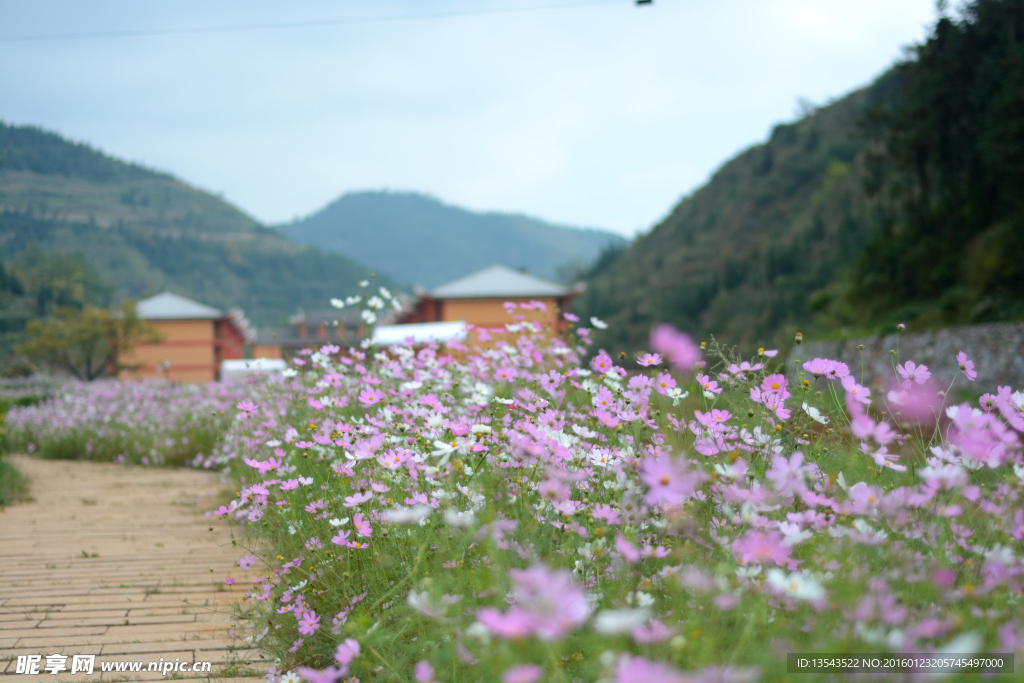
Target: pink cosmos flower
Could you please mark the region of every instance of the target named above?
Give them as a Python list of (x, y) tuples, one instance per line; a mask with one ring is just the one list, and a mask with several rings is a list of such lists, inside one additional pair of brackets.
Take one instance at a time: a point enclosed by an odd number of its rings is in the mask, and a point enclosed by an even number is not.
[(354, 494), (344, 498), (343, 506), (349, 508), (358, 506), (372, 498), (372, 493), (368, 491), (367, 492)]
[(331, 539), (332, 543), (341, 546), (345, 546), (349, 544), (348, 538), (351, 532), (346, 530), (339, 530), (337, 534)]
[(347, 668), (341, 669), (332, 666), (321, 671), (307, 667), (297, 667), (296, 673), (310, 683), (335, 683), (340, 679), (347, 674)]
[(366, 537), (370, 537), (372, 534), (372, 529), (370, 523), (364, 520), (362, 513), (356, 513), (353, 518), (353, 523), (356, 528), (356, 532), (361, 536)]
[(239, 560), (239, 564), (240, 568), (245, 569), (252, 567), (256, 559), (254, 555), (249, 555), (244, 557)]
[(803, 369), (816, 377), (820, 377), (824, 376), (828, 379), (842, 379), (849, 375), (848, 366), (842, 362), (820, 358), (816, 358), (803, 364)]
[(897, 365), (897, 370), (904, 380), (901, 385), (904, 389), (909, 387), (912, 383), (923, 384), (927, 381), (931, 374), (926, 365), (915, 365), (913, 361), (908, 360), (904, 365)]
[(496, 380), (508, 381), (510, 382), (518, 376), (518, 372), (515, 367), (505, 366), (500, 368), (495, 372), (494, 376)]
[(502, 683), (536, 683), (541, 677), (543, 673), (543, 668), (537, 665), (529, 664), (520, 664), (512, 667), (505, 671), (502, 677)]
[(659, 662), (653, 662), (640, 656), (633, 656), (623, 653), (618, 660), (615, 673), (615, 683), (689, 683), (690, 679), (681, 672), (667, 664)]
[(256, 412), (257, 406), (250, 401), (241, 401), (236, 406), (238, 410), (248, 413)]
[(717, 381), (710, 379), (707, 375), (701, 374), (697, 374), (697, 380), (704, 392), (715, 394), (721, 394), (722, 389), (718, 387)]
[(954, 415), (949, 434), (949, 441), (960, 448), (965, 457), (975, 462), (993, 467), (1001, 466), (1013, 455), (1021, 449), (1017, 435), (1011, 430), (993, 413), (977, 412), (970, 405), (965, 403), (950, 411)]
[(961, 350), (957, 355), (957, 362), (961, 371), (969, 381), (975, 381), (977, 377), (977, 373), (974, 369), (974, 364), (972, 360), (968, 359), (966, 353)]
[(347, 670), (348, 665), (360, 654), (361, 649), (359, 642), (352, 638), (348, 638), (342, 643), (338, 645), (335, 655), (335, 661), (342, 665)]
[(609, 524), (618, 524), (620, 521), (620, 517), (618, 511), (605, 504), (595, 505), (591, 515), (596, 519), (604, 521)]
[(763, 531), (759, 530), (750, 530), (733, 542), (733, 552), (739, 562), (744, 565), (753, 564), (759, 565), (770, 563), (781, 565), (786, 564), (790, 557), (790, 547), (786, 545), (780, 533), (774, 530)]
[(378, 403), (384, 398), (384, 393), (376, 388), (371, 388), (361, 390), (359, 396), (359, 400), (363, 405), (368, 406)]
[(642, 556), (638, 548), (633, 544), (627, 540), (620, 534), (616, 537), (615, 546), (624, 559), (631, 563), (638, 562)]
[(766, 393), (785, 394), (788, 398), (789, 394), (787, 390), (788, 382), (785, 376), (781, 374), (773, 374), (765, 377), (761, 384), (761, 391)]
[(649, 456), (643, 460), (641, 468), (641, 479), (649, 488), (644, 500), (650, 505), (663, 505), (674, 506), (680, 505), (696, 492), (696, 487), (702, 483), (704, 476), (702, 472), (688, 469), (684, 460), (666, 457), (659, 459)]
[(313, 611), (307, 611), (302, 613), (301, 617), (299, 620), (299, 632), (304, 635), (311, 635), (317, 631), (320, 625), (320, 617)]
[(431, 664), (426, 660), (421, 660), (415, 665), (414, 676), (417, 683), (437, 683), (434, 679), (434, 670)]
[(646, 367), (651, 367), (659, 365), (662, 363), (662, 357), (656, 353), (654, 354), (646, 353), (638, 358), (637, 363)]
[(994, 410), (997, 406), (997, 397), (989, 393), (984, 393), (979, 399), (979, 403), (982, 409), (986, 411), (986, 412)]
[(677, 386), (676, 380), (672, 376), (665, 372), (659, 372), (655, 381), (654, 387), (657, 392), (663, 395), (667, 395), (669, 390)]
[(670, 325), (662, 324), (655, 328), (650, 335), (649, 344), (652, 349), (664, 357), (673, 368), (681, 372), (688, 372), (694, 367), (700, 359), (700, 350), (689, 335), (678, 331)]
[(773, 456), (771, 466), (765, 474), (766, 479), (772, 482), (775, 489), (780, 494), (787, 495), (798, 493), (806, 489), (806, 481), (809, 477), (813, 477), (817, 471), (817, 467), (812, 464), (804, 464), (804, 454), (799, 451), (795, 451), (788, 460), (784, 455), (777, 454)]
[(939, 386), (927, 379), (923, 384), (903, 382), (905, 387), (897, 391), (889, 391), (886, 396), (890, 411), (900, 416), (901, 420), (921, 421), (934, 418), (941, 401)]
[(591, 362), (591, 366), (594, 371), (603, 374), (607, 373), (614, 367), (611, 359), (607, 354), (602, 352), (597, 355)]
[(640, 643), (651, 643), (662, 642), (670, 639), (676, 634), (675, 630), (671, 629), (661, 622), (653, 618), (648, 624), (642, 624), (636, 627), (631, 631), (631, 635), (634, 640)]
[(606, 386), (601, 386), (592, 398), (592, 402), (595, 407), (603, 409), (612, 409), (616, 403), (615, 397)]
[(550, 641), (560, 639), (565, 633), (586, 621), (592, 611), (585, 594), (573, 581), (570, 573), (565, 570), (552, 570), (541, 564), (527, 570), (509, 570), (508, 574), (512, 580), (516, 604), (505, 613), (493, 608), (482, 608), (477, 611), (478, 621), (496, 635), (507, 638), (519, 638), (534, 634), (542, 640)]
[(842, 379), (842, 386), (846, 391), (848, 397), (862, 404), (867, 405), (871, 402), (870, 397), (871, 393), (870, 390), (856, 383), (852, 376), (848, 375)]

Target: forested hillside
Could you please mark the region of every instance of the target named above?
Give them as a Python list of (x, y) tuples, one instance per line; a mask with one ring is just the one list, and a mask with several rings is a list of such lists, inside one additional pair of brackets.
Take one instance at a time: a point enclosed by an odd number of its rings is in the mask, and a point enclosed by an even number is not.
[(856, 92), (794, 123), (776, 126), (767, 142), (747, 150), (721, 167), (705, 185), (681, 201), (664, 221), (634, 241), (632, 247), (591, 274), (590, 286), (579, 304), (586, 313), (606, 318), (611, 327), (597, 337), (599, 342), (621, 350), (642, 348), (652, 325), (665, 320), (703, 337), (711, 333), (731, 343), (750, 345), (773, 343), (810, 319), (828, 288), (866, 239), (869, 206), (861, 187), (863, 139), (856, 124), (875, 92), (870, 89)]
[(85, 145), (72, 143), (55, 134), (32, 127), (0, 124), (0, 257), (14, 277), (26, 271), (25, 256), (31, 247), (62, 255), (80, 254), (107, 283), (105, 298), (109, 304), (123, 297), (139, 298), (168, 289), (222, 308), (241, 306), (257, 325), (280, 321), (300, 307), (322, 308), (332, 297), (352, 291), (370, 270), (344, 257), (293, 242), (276, 230), (266, 228), (228, 202), (166, 175), (114, 159)]
[(579, 304), (585, 313), (607, 318), (612, 327), (595, 337), (601, 345), (630, 351), (643, 348), (651, 326), (661, 321), (750, 350), (759, 345), (785, 345), (799, 328), (831, 335), (885, 328), (898, 320), (926, 327), (1024, 317), (1024, 85), (1024, 0), (977, 0), (966, 5), (959, 16), (939, 19), (928, 40), (871, 85), (792, 123), (776, 126), (767, 142), (752, 147), (723, 165), (703, 187), (681, 201), (667, 218), (616, 258), (607, 258), (590, 272), (590, 287)]
[(430, 288), (497, 263), (514, 268), (524, 268), (533, 274), (550, 279), (570, 279), (593, 261), (605, 247), (624, 245), (623, 237), (601, 230), (571, 228), (552, 224), (520, 214), (481, 213), (446, 204), (432, 197), (413, 193), (380, 191), (347, 193), (316, 213), (300, 221), (279, 227), (291, 238), (329, 251), (345, 254), (386, 274), (404, 285), (416, 284)]

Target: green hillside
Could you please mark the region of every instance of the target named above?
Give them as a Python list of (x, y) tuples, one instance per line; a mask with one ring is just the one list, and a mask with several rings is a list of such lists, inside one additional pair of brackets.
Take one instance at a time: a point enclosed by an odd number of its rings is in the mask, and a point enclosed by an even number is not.
[(605, 318), (611, 327), (595, 339), (617, 351), (643, 348), (652, 325), (665, 320), (705, 338), (710, 333), (730, 343), (750, 345), (778, 343), (796, 327), (807, 323), (826, 294), (811, 295), (828, 287), (866, 239), (866, 217), (870, 208), (860, 185), (862, 140), (856, 122), (873, 96), (871, 90), (861, 90), (819, 110), (797, 122), (776, 126), (767, 142), (748, 149), (722, 166), (705, 185), (681, 201), (659, 225), (635, 239), (632, 247), (591, 274), (589, 286), (578, 305), (585, 313)]
[(710, 335), (748, 351), (760, 345), (786, 346), (798, 329), (836, 336), (889, 328), (898, 321), (914, 324), (916, 329), (1024, 317), (1024, 59), (1024, 17), (1024, 0), (975, 0), (960, 7), (958, 16), (940, 18), (928, 39), (876, 82), (794, 122), (776, 126), (769, 139), (726, 162), (705, 185), (681, 201), (667, 218), (620, 255), (610, 255), (589, 272), (590, 287), (577, 306), (587, 314), (606, 318), (612, 327), (595, 335), (596, 342), (615, 351), (644, 349), (650, 327), (666, 320), (705, 339)]
[(622, 237), (601, 230), (572, 228), (548, 223), (520, 214), (479, 213), (446, 204), (426, 195), (382, 191), (345, 194), (318, 212), (298, 222), (280, 226), (282, 231), (295, 240), (329, 251), (345, 254), (386, 274), (404, 285), (416, 284), (430, 288), (496, 263), (515, 268), (523, 268), (536, 275), (550, 279), (567, 279), (592, 262), (606, 246), (626, 243)]
[(357, 281), (368, 276), (369, 269), (340, 255), (327, 253), (292, 241), (278, 231), (264, 227), (233, 205), (169, 176), (111, 158), (91, 148), (34, 127), (0, 124), (0, 261), (16, 265), (20, 255), (34, 245), (65, 254), (81, 253), (109, 283), (108, 299), (141, 298), (167, 289), (222, 308), (241, 307), (256, 324), (278, 323), (300, 307), (322, 308), (331, 297), (354, 291)]

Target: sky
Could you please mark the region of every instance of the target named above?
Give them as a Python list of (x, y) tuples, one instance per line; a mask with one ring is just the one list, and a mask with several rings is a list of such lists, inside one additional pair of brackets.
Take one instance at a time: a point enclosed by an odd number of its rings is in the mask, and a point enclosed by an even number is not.
[[(766, 138), (774, 124), (795, 119), (800, 99), (820, 105), (868, 83), (924, 37), (934, 17), (934, 0), (658, 0), (641, 7), (628, 0), (308, 0), (120, 0), (0, 0), (0, 119), (9, 123), (38, 125), (121, 158), (171, 173), (191, 184), (220, 195), (267, 225), (311, 214), (345, 192), (372, 189), (412, 190), (475, 210), (521, 212), (562, 224), (607, 228), (627, 236), (649, 229), (728, 158)], [(232, 27), (232, 30), (25, 40), (10, 37)], [(303, 22), (316, 25), (240, 30), (241, 26)]]

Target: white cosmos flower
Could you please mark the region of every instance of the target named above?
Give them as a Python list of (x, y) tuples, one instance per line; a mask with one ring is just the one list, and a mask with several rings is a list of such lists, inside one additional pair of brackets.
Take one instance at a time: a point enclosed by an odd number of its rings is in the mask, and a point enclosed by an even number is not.
[(297, 376), (298, 372), (293, 368), (287, 368), (282, 371), (282, 376), (286, 378), (293, 378)]
[(607, 635), (617, 635), (631, 632), (633, 629), (646, 623), (650, 617), (650, 611), (646, 608), (603, 610), (596, 615), (593, 626), (595, 631)]
[(824, 425), (828, 424), (829, 418), (821, 414), (819, 410), (805, 402), (802, 405), (803, 410), (811, 417), (811, 419)]
[(367, 305), (372, 308), (378, 310), (384, 308), (384, 302), (379, 296), (374, 296), (367, 300)]
[(467, 527), (475, 524), (475, 517), (472, 511), (459, 511), (453, 508), (449, 508), (445, 510), (445, 523), (450, 526), (457, 527)]
[(689, 396), (689, 392), (684, 392), (678, 387), (673, 387), (667, 390), (666, 395), (673, 400), (673, 406), (677, 406), (681, 400), (685, 399)]
[(801, 572), (794, 572), (787, 575), (781, 568), (771, 568), (766, 573), (766, 582), (779, 593), (801, 600), (815, 602), (825, 597), (825, 589), (811, 577)]
[(361, 316), (367, 324), (374, 324), (377, 320), (377, 316), (370, 310), (366, 309), (361, 312)]
[(345, 304), (341, 299), (335, 298), (331, 298), (330, 302), (332, 306), (338, 309), (344, 308)]
[(590, 321), (593, 326), (598, 329), (608, 329), (608, 324), (596, 317), (591, 317)]
[(362, 300), (361, 296), (350, 296), (346, 298), (345, 303), (348, 305), (353, 305), (360, 302)]
[(404, 390), (416, 390), (422, 387), (423, 383), (419, 381), (410, 381), (402, 384), (401, 387)]
[(416, 505), (411, 507), (391, 509), (386, 512), (385, 517), (388, 521), (394, 524), (404, 524), (417, 523), (427, 518), (433, 512), (433, 508), (428, 505)]
[(575, 433), (581, 437), (586, 438), (593, 438), (597, 436), (597, 432), (591, 430), (585, 427), (574, 425), (573, 424), (572, 429)]

